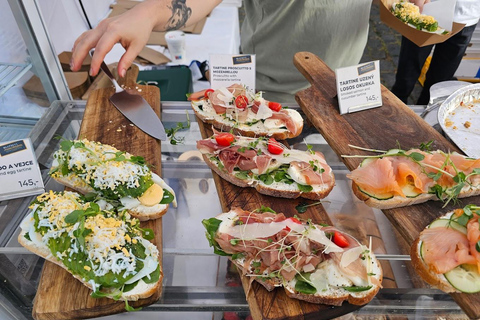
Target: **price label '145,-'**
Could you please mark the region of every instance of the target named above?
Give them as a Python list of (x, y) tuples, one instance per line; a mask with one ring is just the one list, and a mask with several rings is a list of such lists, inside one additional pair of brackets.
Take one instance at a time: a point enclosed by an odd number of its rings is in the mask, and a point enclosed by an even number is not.
[(44, 192), (44, 186), (40, 171), (30, 139), (25, 139), (0, 143), (0, 201), (15, 198), (19, 198)]

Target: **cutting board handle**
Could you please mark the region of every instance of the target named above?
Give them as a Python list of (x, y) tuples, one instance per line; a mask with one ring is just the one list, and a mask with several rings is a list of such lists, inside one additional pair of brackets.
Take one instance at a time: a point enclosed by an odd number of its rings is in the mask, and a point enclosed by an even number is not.
[(299, 52), (294, 55), (293, 62), (295, 66), (310, 83), (313, 86), (317, 89), (326, 97), (332, 98), (336, 96), (337, 93), (335, 81), (330, 80), (335, 78), (335, 74), (319, 57), (312, 53), (308, 52)]

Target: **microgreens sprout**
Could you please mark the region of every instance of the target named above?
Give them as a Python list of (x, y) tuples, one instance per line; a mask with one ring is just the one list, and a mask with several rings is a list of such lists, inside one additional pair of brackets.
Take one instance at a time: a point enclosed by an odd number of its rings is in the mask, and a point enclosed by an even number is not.
[(174, 135), (176, 135), (178, 131), (191, 128), (190, 127), (190, 121), (188, 112), (186, 110), (186, 116), (187, 120), (186, 124), (182, 122), (177, 122), (177, 123), (176, 127), (167, 129), (165, 130), (168, 138), (170, 138), (170, 142), (172, 145), (176, 145), (180, 143), (184, 143), (185, 137), (178, 138)]

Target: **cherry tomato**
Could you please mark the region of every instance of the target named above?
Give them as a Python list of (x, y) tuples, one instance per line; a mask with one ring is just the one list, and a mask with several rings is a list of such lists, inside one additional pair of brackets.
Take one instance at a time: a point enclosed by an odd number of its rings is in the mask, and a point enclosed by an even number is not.
[(267, 148), (270, 153), (273, 154), (277, 155), (282, 154), (284, 149), (283, 148), (281, 144), (277, 142), (274, 138), (270, 138), (268, 141), (268, 144)]
[(209, 98), (209, 94), (210, 92), (214, 92), (214, 90), (212, 89), (207, 89), (204, 94), (204, 96), (207, 100)]
[(294, 217), (292, 217), (288, 218), (288, 219), (295, 223), (300, 224), (301, 224), (301, 221), (298, 219)]
[(347, 239), (344, 235), (339, 232), (335, 231), (333, 237), (333, 242), (338, 246), (344, 248), (349, 246), (349, 243)]
[(282, 109), (282, 105), (280, 103), (276, 102), (269, 101), (268, 106), (271, 110), (277, 112), (281, 110)]
[(247, 97), (243, 95), (240, 95), (236, 97), (235, 102), (236, 107), (240, 109), (245, 109), (247, 107), (248, 103), (248, 99)]
[[(289, 220), (295, 223), (300, 224), (301, 224), (301, 221), (298, 219), (294, 217), (291, 217), (286, 219), (287, 220)], [(289, 232), (290, 230), (291, 232), (291, 228), (287, 226), (282, 230), (285, 230)]]
[(235, 136), (232, 134), (228, 132), (224, 132), (217, 134), (215, 137), (217, 143), (221, 146), (230, 146), (235, 139)]

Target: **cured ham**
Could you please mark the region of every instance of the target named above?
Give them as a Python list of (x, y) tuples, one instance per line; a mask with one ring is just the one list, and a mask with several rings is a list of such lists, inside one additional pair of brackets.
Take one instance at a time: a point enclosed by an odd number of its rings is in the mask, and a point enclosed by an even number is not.
[(230, 86), (219, 88), (215, 90), (211, 89), (193, 93), (188, 98), (192, 103), (192, 107), (198, 117), (204, 122), (213, 124), (216, 128), (224, 130), (233, 130), (238, 133), (244, 134), (250, 136), (272, 136), (278, 139), (282, 139), (295, 137), (299, 135), (303, 128), (303, 120), (301, 115), (294, 109), (283, 109), (280, 103), (269, 101), (263, 98), (261, 92), (256, 93), (242, 85), (238, 84), (234, 84)]
[[(207, 230), (207, 238), (217, 254), (226, 255), (239, 269), (243, 275), (257, 281), (270, 291), (277, 287), (283, 286), (290, 297), (316, 303), (340, 305), (346, 300), (353, 304), (363, 305), (372, 299), (381, 287), (383, 274), (380, 264), (369, 248), (360, 244), (357, 240), (333, 227), (316, 225), (310, 221), (306, 222), (293, 217), (287, 218), (281, 213), (274, 213), (270, 208), (263, 208), (252, 211), (246, 211), (239, 208), (234, 208), (213, 218), (202, 220)], [(355, 299), (349, 299), (352, 294)]]

